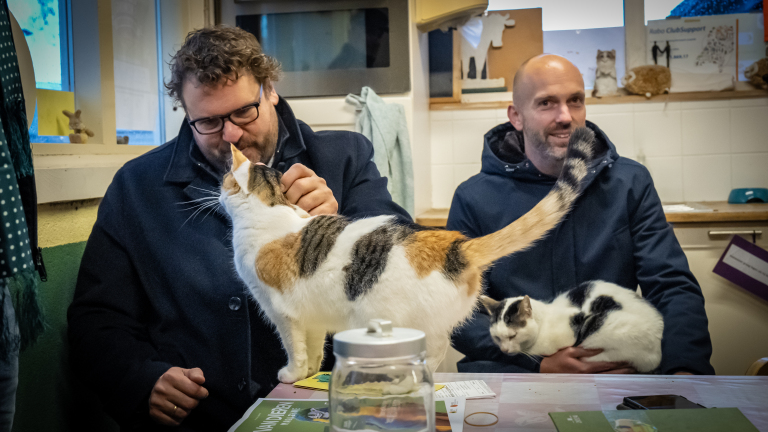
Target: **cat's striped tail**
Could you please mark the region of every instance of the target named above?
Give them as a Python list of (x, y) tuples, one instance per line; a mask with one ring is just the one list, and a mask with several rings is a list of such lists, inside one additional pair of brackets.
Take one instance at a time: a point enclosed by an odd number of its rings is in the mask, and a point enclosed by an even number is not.
[(462, 247), (466, 257), (472, 264), (484, 268), (500, 258), (525, 249), (544, 236), (560, 222), (570, 210), (574, 202), (581, 194), (585, 177), (588, 172), (588, 162), (593, 158), (595, 150), (595, 136), (591, 130), (585, 127), (577, 129), (571, 134), (568, 151), (561, 174), (552, 190), (530, 211), (506, 227), (494, 233), (464, 242)]

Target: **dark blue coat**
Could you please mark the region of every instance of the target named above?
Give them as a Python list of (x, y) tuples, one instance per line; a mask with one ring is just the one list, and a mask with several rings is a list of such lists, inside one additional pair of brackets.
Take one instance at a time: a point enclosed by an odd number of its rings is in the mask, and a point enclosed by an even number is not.
[[(665, 326), (662, 344), (663, 356), (660, 371), (667, 374), (682, 370), (705, 375), (715, 373), (709, 362), (712, 351), (701, 289), (689, 269), (687, 260), (665, 216), (648, 170), (639, 163), (619, 156), (606, 135), (594, 123), (586, 123), (595, 132), (599, 146), (599, 155), (591, 164), (585, 192), (577, 201), (572, 211), (555, 230), (528, 250), (499, 260), (485, 275), (488, 295), (496, 299), (525, 295), (541, 300), (549, 300), (584, 281), (602, 279), (634, 290), (639, 284), (643, 295), (663, 314)], [(448, 229), (461, 231), (472, 238), (499, 230), (532, 209), (551, 189), (557, 179), (540, 173), (525, 156), (522, 135), (507, 122), (494, 128), (485, 135), (481, 172), (459, 186), (454, 196), (447, 224)], [(453, 337), (454, 346), (466, 356), (458, 365), (460, 371), (493, 372), (539, 372), (539, 363), (523, 356), (507, 356), (495, 346), (489, 336), (489, 316), (479, 313)]]
[[(177, 138), (127, 164), (117, 173), (99, 208), (98, 217), (86, 247), (79, 274), (74, 300), (68, 312), (72, 362), (78, 375), (98, 393), (106, 411), (127, 429), (149, 430), (148, 397), (157, 379), (172, 366), (203, 369), (209, 394), (177, 430), (227, 430), (258, 397), (264, 397), (277, 383), (277, 372), (287, 361), (281, 343), (234, 271), (230, 223), (226, 215), (208, 209), (194, 216), (195, 205), (218, 195), (220, 179), (211, 169), (195, 143), (189, 127), (185, 121)], [(339, 204), (339, 213), (352, 218), (393, 213), (409, 220), (407, 212), (392, 202), (385, 183), (372, 161), (373, 145), (360, 134), (334, 131), (314, 132), (304, 123), (296, 120), (287, 103), (282, 98), (276, 108), (280, 119), (279, 147), (273, 165), (284, 172), (295, 163), (303, 163), (325, 179)]]

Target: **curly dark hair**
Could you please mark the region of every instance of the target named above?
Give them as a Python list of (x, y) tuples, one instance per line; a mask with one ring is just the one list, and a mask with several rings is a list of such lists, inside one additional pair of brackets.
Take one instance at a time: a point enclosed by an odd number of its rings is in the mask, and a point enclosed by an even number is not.
[(183, 106), (182, 91), (184, 79), (194, 76), (202, 85), (214, 85), (225, 80), (237, 80), (241, 74), (249, 73), (264, 86), (264, 90), (271, 90), (273, 82), (278, 80), (281, 72), (280, 63), (273, 58), (263, 53), (261, 46), (254, 35), (239, 28), (220, 25), (193, 31), (188, 34), (183, 45), (170, 61), (171, 76), (170, 81), (164, 84), (170, 96)]

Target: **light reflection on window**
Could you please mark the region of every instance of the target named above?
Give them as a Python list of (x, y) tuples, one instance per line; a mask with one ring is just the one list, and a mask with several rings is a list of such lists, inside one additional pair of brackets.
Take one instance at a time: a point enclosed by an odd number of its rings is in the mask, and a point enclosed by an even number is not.
[(66, 90), (67, 85), (62, 83), (61, 47), (59, 7), (59, 0), (8, 0), (9, 7), (24, 33), (29, 47), (35, 71), (35, 76), (38, 88), (54, 90)]

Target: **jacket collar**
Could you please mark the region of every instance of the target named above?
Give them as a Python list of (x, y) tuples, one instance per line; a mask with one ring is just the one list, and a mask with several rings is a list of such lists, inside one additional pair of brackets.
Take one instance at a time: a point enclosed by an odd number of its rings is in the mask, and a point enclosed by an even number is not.
[[(481, 173), (505, 176), (527, 181), (541, 181), (554, 182), (555, 178), (541, 173), (530, 161), (525, 154), (525, 144), (522, 132), (515, 129), (508, 121), (491, 129), (485, 134)], [(588, 184), (603, 169), (619, 157), (615, 147), (601, 129), (588, 120), (585, 125), (595, 132), (597, 143), (597, 154), (590, 164), (590, 172), (587, 178)]]
[[(173, 146), (173, 154), (164, 178), (165, 182), (189, 183), (201, 175), (211, 175), (216, 181), (220, 181), (221, 177), (210, 165), (196, 144), (192, 130), (186, 119), (182, 124), (177, 137), (171, 142)], [(279, 102), (275, 107), (278, 118), (278, 140), (273, 166), (277, 166), (278, 162), (287, 160), (295, 157), (306, 150), (305, 144), (299, 126), (299, 124), (286, 100), (279, 96)]]

